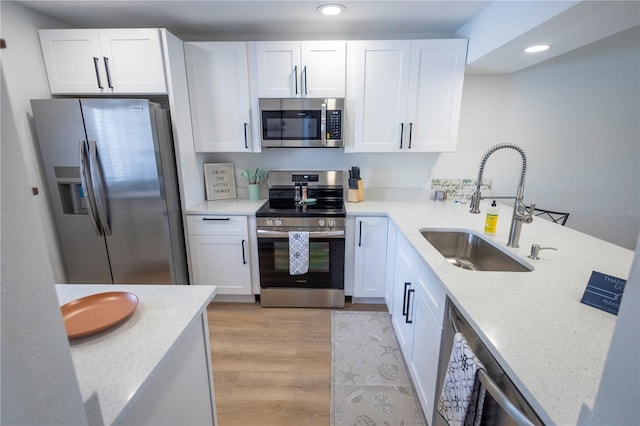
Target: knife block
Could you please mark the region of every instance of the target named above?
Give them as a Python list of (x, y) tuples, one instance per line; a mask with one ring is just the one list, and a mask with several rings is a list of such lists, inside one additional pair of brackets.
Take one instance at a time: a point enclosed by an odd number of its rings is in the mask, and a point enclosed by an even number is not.
[(351, 188), (351, 186), (348, 190), (348, 202), (360, 202), (364, 200), (364, 190), (363, 183), (362, 179), (358, 179), (357, 182), (357, 188)]

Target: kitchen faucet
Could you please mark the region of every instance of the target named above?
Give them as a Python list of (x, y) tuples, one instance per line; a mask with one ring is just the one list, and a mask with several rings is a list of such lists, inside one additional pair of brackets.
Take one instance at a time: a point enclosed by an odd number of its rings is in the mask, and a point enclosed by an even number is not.
[(533, 213), (535, 206), (532, 202), (527, 213), (527, 208), (523, 201), (524, 185), (527, 166), (526, 161), (526, 154), (521, 148), (513, 144), (504, 143), (498, 144), (490, 148), (483, 156), (480, 163), (475, 192), (472, 196), (470, 206), (471, 204), (470, 212), (476, 214), (480, 213), (479, 207), (481, 199), (485, 198), (481, 196), (481, 187), (485, 164), (490, 156), (498, 150), (507, 148), (516, 150), (522, 156), (522, 165), (520, 177), (515, 196), (494, 196), (486, 198), (497, 199), (515, 199), (509, 236), (507, 246), (516, 248), (519, 247), (519, 241), (522, 223), (531, 223), (533, 219)]

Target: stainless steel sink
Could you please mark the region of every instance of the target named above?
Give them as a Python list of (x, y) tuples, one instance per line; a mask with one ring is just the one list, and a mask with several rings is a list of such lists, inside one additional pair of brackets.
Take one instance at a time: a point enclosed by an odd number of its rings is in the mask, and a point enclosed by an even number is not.
[(429, 243), (441, 253), (451, 264), (464, 269), (475, 271), (497, 271), (520, 272), (529, 272), (534, 269), (522, 261), (510, 255), (496, 246), (488, 240), (477, 234), (462, 230), (452, 230), (420, 229), (421, 233)]

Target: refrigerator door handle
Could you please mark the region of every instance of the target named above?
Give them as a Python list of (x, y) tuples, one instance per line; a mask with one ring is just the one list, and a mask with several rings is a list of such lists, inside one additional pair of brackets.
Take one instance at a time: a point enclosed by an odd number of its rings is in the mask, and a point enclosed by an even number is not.
[(91, 178), (91, 183), (95, 196), (95, 202), (99, 219), (105, 236), (110, 236), (111, 232), (108, 219), (107, 210), (107, 204), (106, 195), (104, 189), (105, 187), (98, 159), (96, 142), (93, 140), (88, 140), (89, 150), (89, 171)]
[(87, 149), (85, 140), (79, 140), (79, 160), (80, 168), (81, 186), (84, 194), (86, 194), (87, 203), (86, 203), (89, 219), (97, 236), (102, 236), (102, 230), (98, 223), (95, 213), (96, 210), (94, 193), (90, 178), (87, 174), (87, 157), (86, 153)]

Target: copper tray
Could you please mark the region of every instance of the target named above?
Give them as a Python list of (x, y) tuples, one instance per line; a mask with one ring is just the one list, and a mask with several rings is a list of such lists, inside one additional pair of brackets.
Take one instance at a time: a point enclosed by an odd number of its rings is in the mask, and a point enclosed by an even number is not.
[(68, 338), (82, 337), (102, 331), (123, 321), (133, 314), (138, 304), (138, 297), (132, 293), (126, 292), (106, 292), (87, 296), (74, 300), (63, 305), (61, 309)]

